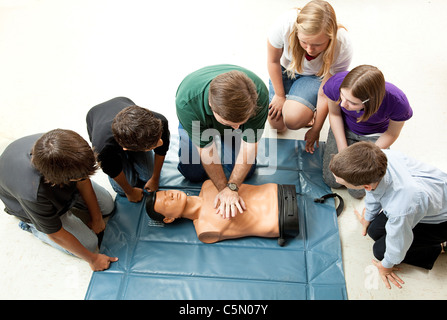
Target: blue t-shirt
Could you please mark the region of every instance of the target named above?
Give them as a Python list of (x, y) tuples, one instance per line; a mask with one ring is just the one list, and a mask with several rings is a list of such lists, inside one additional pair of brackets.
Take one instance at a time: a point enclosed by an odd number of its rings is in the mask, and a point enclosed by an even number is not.
[[(389, 121), (405, 121), (411, 118), (413, 113), (406, 96), (401, 90), (391, 83), (386, 82), (385, 84), (386, 94), (377, 112), (370, 117), (367, 121), (361, 122), (356, 121), (363, 115), (364, 111), (349, 111), (340, 106), (345, 126), (351, 131), (360, 135), (365, 135), (379, 133), (383, 133), (388, 129)], [(340, 98), (340, 87), (348, 71), (338, 73), (330, 78), (323, 87), (324, 92), (329, 99), (336, 101)]]

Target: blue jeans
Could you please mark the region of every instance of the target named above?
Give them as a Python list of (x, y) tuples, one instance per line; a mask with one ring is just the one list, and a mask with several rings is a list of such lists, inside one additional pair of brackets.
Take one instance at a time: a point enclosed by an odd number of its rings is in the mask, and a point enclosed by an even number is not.
[[(289, 79), (287, 73), (283, 67), (282, 70), (282, 78), (287, 100), (293, 100), (302, 103), (314, 112), (316, 108), (318, 96), (318, 92), (321, 84), (321, 78), (316, 76), (305, 76), (297, 74), (295, 79)], [(269, 103), (272, 100), (275, 93), (270, 79), (269, 82)]]
[[(209, 178), (202, 164), (199, 153), (196, 146), (194, 146), (187, 133), (179, 123), (179, 136), (180, 138), (178, 156), (179, 154), (179, 163), (177, 167), (180, 173), (187, 179), (192, 182), (203, 182)], [(215, 136), (213, 142), (213, 143), (220, 142), (221, 157), (222, 167), (228, 180), (231, 175), (236, 161), (236, 157), (239, 151), (241, 138), (236, 133), (230, 137), (222, 136)], [(255, 162), (252, 166), (246, 177), (246, 179), (252, 176), (256, 168), (256, 159)]]
[[(81, 244), (91, 252), (95, 252), (98, 245), (98, 238), (96, 234), (76, 216), (72, 213), (70, 209), (60, 217), (63, 228), (77, 238)], [(95, 192), (101, 212), (102, 212), (103, 216), (111, 214), (114, 208), (114, 202), (112, 197), (107, 190), (92, 181), (93, 188)], [(21, 222), (19, 224), (20, 228), (33, 234), (37, 238), (47, 244), (65, 253), (72, 255), (73, 254), (50, 239), (48, 235), (36, 229), (34, 225), (30, 223)], [(78, 209), (81, 211), (88, 211), (86, 204), (80, 196), (79, 198), (73, 207)]]
[[(125, 152), (125, 158), (122, 159), (123, 172), (129, 184), (133, 187), (144, 187), (140, 185), (147, 182), (151, 177), (153, 172), (154, 162), (154, 151), (149, 151), (147, 152)], [(110, 183), (114, 191), (120, 195), (124, 197), (126, 196), (120, 185), (116, 182), (112, 178), (108, 177)]]

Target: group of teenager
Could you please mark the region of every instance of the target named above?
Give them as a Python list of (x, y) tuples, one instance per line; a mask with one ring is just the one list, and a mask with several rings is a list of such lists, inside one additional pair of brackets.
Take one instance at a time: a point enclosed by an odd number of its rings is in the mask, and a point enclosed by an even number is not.
[[(267, 44), (267, 66), (270, 79), (268, 88), (256, 74), (242, 67), (231, 65), (216, 65), (205, 67), (186, 76), (177, 89), (175, 102), (179, 125), (179, 172), (187, 179), (194, 182), (211, 181), (216, 190), (212, 206), (221, 219), (233, 219), (247, 210), (247, 205), (239, 191), (244, 181), (255, 172), (257, 147), (266, 123), (279, 132), (307, 128), (305, 149), (312, 154), (319, 146), (320, 132), (327, 117), (330, 125), (323, 157), (323, 179), (332, 188), (348, 187), (349, 194), (358, 199), (365, 197), (365, 210), (357, 216), (367, 234), (375, 241), (373, 248), (375, 263), (386, 286), (390, 288), (390, 282), (400, 288), (403, 281), (395, 274), (396, 266), (402, 262), (431, 269), (442, 249), (442, 243), (447, 241), (447, 174), (429, 165), (407, 157), (390, 148), (413, 113), (405, 94), (396, 86), (386, 81), (378, 67), (363, 64), (348, 71), (353, 54), (349, 31), (337, 21), (333, 7), (326, 1), (314, 0), (299, 9), (289, 10), (272, 25)], [(0, 156), (0, 198), (5, 206), (5, 211), (19, 219), (19, 226), (52, 246), (83, 259), (96, 271), (106, 270), (117, 258), (98, 253), (98, 236), (105, 228), (104, 218), (112, 213), (114, 208), (113, 198), (103, 187), (89, 179), (100, 167), (108, 177), (114, 191), (132, 202), (141, 202), (145, 194), (157, 191), (164, 161), (170, 145), (169, 121), (161, 114), (136, 105), (130, 98), (118, 97), (94, 106), (86, 116), (87, 130), (91, 145), (79, 134), (70, 130), (58, 129), (21, 138), (11, 143)], [(76, 214), (78, 210), (89, 212), (88, 222), (84, 223)]]

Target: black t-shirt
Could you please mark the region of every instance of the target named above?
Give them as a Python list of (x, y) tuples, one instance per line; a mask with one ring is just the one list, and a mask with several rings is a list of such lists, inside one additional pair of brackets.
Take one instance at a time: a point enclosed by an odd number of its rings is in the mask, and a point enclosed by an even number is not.
[(31, 163), (31, 151), (34, 144), (43, 134), (36, 134), (30, 136), (24, 137), (13, 142), (7, 147), (0, 157), (0, 198), (5, 205), (5, 211), (10, 214), (16, 216), (23, 221), (34, 224), (37, 230), (47, 234), (55, 233), (61, 229), (62, 225), (60, 216), (67, 212), (78, 200), (80, 195), (76, 187), (76, 181), (64, 186), (52, 186), (45, 182), (41, 174), (35, 169)]
[[(129, 99), (124, 97), (118, 97), (100, 104), (92, 108), (87, 115), (87, 129), (89, 137), (93, 147), (94, 151), (98, 153), (98, 160), (104, 173), (113, 178), (119, 175), (123, 169), (122, 164), (122, 158), (126, 152), (132, 151), (124, 151), (122, 147), (118, 144), (113, 135), (111, 126), (116, 115), (126, 107), (135, 105), (135, 103)], [(162, 115), (152, 111), (155, 117), (162, 121), (163, 130), (161, 138), (163, 141), (163, 145), (153, 150), (156, 155), (165, 156), (169, 148), (170, 140), (170, 134), (167, 119)]]

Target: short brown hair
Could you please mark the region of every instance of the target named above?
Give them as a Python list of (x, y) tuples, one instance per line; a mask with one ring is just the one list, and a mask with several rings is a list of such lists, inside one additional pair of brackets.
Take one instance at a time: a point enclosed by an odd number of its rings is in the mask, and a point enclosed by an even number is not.
[(378, 146), (371, 142), (367, 141), (362, 141), (353, 144), (332, 157), (329, 167), (332, 172), (338, 177), (355, 186), (367, 185), (369, 184), (378, 182), (382, 179), (386, 172), (387, 166), (387, 158), (385, 154)]
[(125, 108), (115, 116), (112, 125), (112, 131), (115, 139), (121, 147), (134, 151), (144, 151), (153, 148), (157, 143), (161, 137), (163, 128), (161, 120), (155, 117), (153, 113), (149, 110), (138, 106), (130, 106)]
[(231, 122), (238, 123), (247, 120), (255, 114), (257, 110), (257, 102), (258, 96), (256, 87), (253, 81), (244, 73), (240, 71), (234, 70), (232, 71), (221, 74), (213, 79), (210, 84), (209, 95), (209, 100), (212, 110), (224, 119)]
[(375, 113), (377, 112), (385, 96), (386, 91), (385, 86), (385, 80), (381, 71), (376, 67), (368, 65), (360, 65), (350, 71), (345, 77), (339, 89), (345, 88), (350, 89), (353, 96), (365, 102), (363, 103), (364, 107), (364, 114), (356, 122), (366, 121)]
[(82, 138), (79, 134), (70, 130), (56, 129), (46, 133), (36, 141), (33, 147), (31, 161), (33, 165), (43, 176), (46, 182), (55, 185), (68, 185), (70, 181), (84, 179), (94, 174), (98, 167), (94, 153), (86, 140)]

